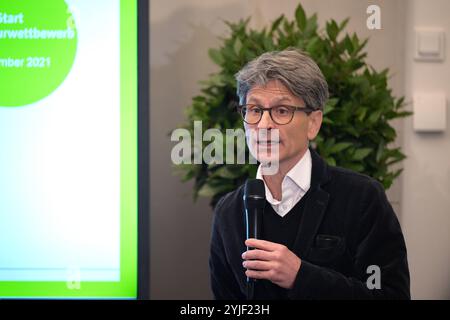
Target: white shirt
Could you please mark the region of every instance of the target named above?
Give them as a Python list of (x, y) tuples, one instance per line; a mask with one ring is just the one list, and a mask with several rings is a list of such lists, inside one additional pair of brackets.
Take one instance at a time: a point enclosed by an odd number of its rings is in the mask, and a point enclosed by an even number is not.
[(312, 162), (310, 150), (308, 148), (303, 156), (289, 172), (287, 173), (282, 182), (281, 190), (282, 197), (281, 201), (274, 199), (262, 176), (261, 170), (261, 166), (258, 167), (256, 178), (264, 181), (266, 197), (267, 201), (269, 202), (276, 213), (282, 217), (283, 217), (297, 204), (309, 189), (311, 184)]

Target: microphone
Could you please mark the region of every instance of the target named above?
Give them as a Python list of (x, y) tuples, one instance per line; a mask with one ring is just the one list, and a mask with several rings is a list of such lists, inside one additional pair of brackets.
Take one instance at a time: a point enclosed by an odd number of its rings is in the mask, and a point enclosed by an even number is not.
[[(248, 179), (244, 187), (244, 194), (243, 198), (245, 211), (246, 235), (246, 239), (253, 238), (257, 239), (260, 237), (262, 217), (266, 200), (265, 193), (265, 188), (263, 180), (259, 179)], [(257, 280), (247, 277), (247, 299), (252, 301), (254, 293), (254, 282)], [(248, 251), (254, 249), (247, 247)]]

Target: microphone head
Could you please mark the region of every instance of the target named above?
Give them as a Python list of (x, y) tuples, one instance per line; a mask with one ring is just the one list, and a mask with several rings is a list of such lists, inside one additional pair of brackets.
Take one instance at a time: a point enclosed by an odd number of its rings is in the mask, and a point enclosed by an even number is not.
[(266, 200), (265, 193), (265, 186), (263, 180), (259, 179), (248, 179), (244, 187), (244, 197), (243, 195), (244, 203), (246, 208), (263, 208)]

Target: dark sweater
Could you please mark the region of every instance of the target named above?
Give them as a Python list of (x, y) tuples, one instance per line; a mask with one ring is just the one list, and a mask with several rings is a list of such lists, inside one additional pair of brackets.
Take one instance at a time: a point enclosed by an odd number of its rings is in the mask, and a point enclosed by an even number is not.
[[(266, 202), (262, 219), (261, 239), (285, 245), (287, 247), (292, 250), (298, 233), (298, 229), (304, 208), (305, 200), (309, 194), (307, 192), (296, 205), (283, 217), (277, 214), (272, 207), (269, 202)], [(267, 280), (258, 280), (255, 285), (255, 299), (288, 299), (288, 291), (274, 284)]]
[[(410, 299), (409, 276), (406, 248), (400, 225), (380, 183), (369, 177), (341, 168), (328, 166), (315, 151), (311, 150), (312, 162), (311, 188), (298, 205), (304, 207), (300, 215), (300, 220), (289, 222), (289, 235), (285, 238), (292, 252), (303, 260), (292, 289), (280, 291), (272, 285), (263, 289), (263, 297), (258, 295), (261, 291), (256, 292), (257, 298), (320, 299)], [(236, 190), (223, 197), (216, 206), (213, 224), (209, 265), (210, 269), (212, 291), (216, 299), (246, 299), (246, 278), (241, 256), (245, 249), (245, 229), (243, 221), (243, 185)], [(367, 272), (368, 266), (378, 266), (381, 272), (381, 289), (373, 289), (367, 286), (366, 281), (372, 274)], [(280, 229), (267, 231), (272, 226), (264, 220), (264, 236), (280, 239)], [(296, 229), (298, 230), (293, 245), (291, 240)]]

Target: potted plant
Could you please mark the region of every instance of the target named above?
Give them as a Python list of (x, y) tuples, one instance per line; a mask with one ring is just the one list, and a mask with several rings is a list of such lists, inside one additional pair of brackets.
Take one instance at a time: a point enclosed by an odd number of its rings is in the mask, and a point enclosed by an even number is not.
[[(249, 18), (236, 23), (226, 22), (231, 32), (229, 36), (222, 39), (222, 46), (208, 50), (210, 58), (220, 67), (219, 71), (209, 76), (202, 84), (201, 93), (194, 97), (191, 105), (186, 109), (187, 123), (184, 127), (193, 133), (194, 121), (201, 121), (203, 129), (216, 128), (224, 132), (230, 128), (243, 128), (242, 120), (234, 108), (237, 102), (235, 74), (249, 61), (267, 51), (282, 50), (288, 47), (296, 47), (308, 53), (319, 65), (329, 85), (330, 98), (325, 107), (322, 127), (319, 134), (311, 144), (329, 164), (344, 167), (370, 176), (381, 182), (385, 189), (389, 188), (402, 169), (393, 170), (390, 166), (406, 158), (401, 149), (389, 146), (396, 139), (396, 132), (390, 124), (391, 120), (410, 115), (410, 112), (402, 111), (404, 104), (404, 98), (395, 98), (387, 82), (389, 69), (378, 71), (367, 64), (364, 49), (368, 40), (362, 40), (355, 34), (343, 33), (349, 18), (339, 23), (333, 20), (327, 21), (324, 29), (318, 29), (317, 14), (307, 16), (300, 4), (295, 11), (295, 19), (291, 21), (283, 15), (271, 23), (270, 27), (259, 30), (253, 30), (248, 27)], [(184, 164), (177, 166), (183, 181), (195, 180), (193, 191), (194, 199), (200, 196), (210, 197), (212, 207), (226, 193), (235, 189), (250, 177), (255, 177), (257, 164), (203, 164)]]

